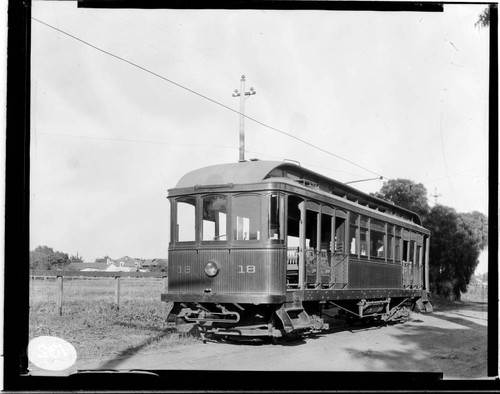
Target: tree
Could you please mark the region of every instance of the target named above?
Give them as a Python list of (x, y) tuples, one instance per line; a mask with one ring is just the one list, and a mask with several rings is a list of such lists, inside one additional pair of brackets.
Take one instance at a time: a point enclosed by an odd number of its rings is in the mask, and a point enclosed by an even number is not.
[(105, 256), (101, 258), (97, 258), (95, 259), (95, 263), (107, 263), (108, 259), (109, 259), (111, 258), (107, 255), (105, 255)]
[(431, 290), (437, 294), (448, 296), (452, 295), (459, 300), (461, 292), (465, 292), (472, 276), (479, 262), (479, 256), (481, 249), (481, 239), (472, 233), (468, 225), (461, 219), (465, 214), (458, 214), (453, 208), (437, 205), (430, 212), (424, 224), (431, 232), (430, 253), (430, 273)]
[(481, 277), (481, 279), (484, 283), (488, 283), (488, 272), (484, 273), (483, 273)]
[(475, 24), (475, 27), (480, 27), (478, 28), (484, 27), (488, 27), (490, 24), (490, 6), (486, 7), (479, 16), (479, 18)]
[(461, 226), (462, 230), (468, 233), (468, 235), (476, 241), (480, 250), (486, 249), (488, 245), (488, 221), (487, 217), (483, 214), (477, 211), (474, 211), (470, 213), (463, 213), (459, 214), (459, 225)]
[(78, 251), (75, 257), (75, 255), (70, 256), (70, 262), (73, 263), (83, 263), (83, 257), (78, 254)]
[(394, 179), (385, 182), (379, 192), (372, 193), (373, 196), (383, 199), (391, 203), (410, 210), (418, 214), (423, 220), (430, 210), (427, 200), (427, 191), (423, 184), (419, 183), (419, 184), (407, 179)]
[(384, 183), (380, 191), (372, 194), (387, 201), (413, 211), (420, 215), (424, 226), (431, 231), (430, 253), (429, 257), (430, 263), (429, 271), (431, 290), (438, 294), (448, 296), (454, 295), (459, 300), (461, 292), (465, 292), (472, 276), (479, 262), (479, 253), (488, 246), (488, 221), (486, 216), (476, 211), (469, 213), (457, 213), (453, 208), (437, 205), (430, 209), (427, 200), (427, 192), (424, 186), (407, 179), (395, 179)]
[(47, 246), (38, 246), (35, 250), (30, 252), (30, 264), (32, 269), (40, 269), (45, 270), (58, 269), (62, 269), (68, 265), (69, 265), (70, 261), (67, 254), (58, 251), (54, 252), (54, 250)]

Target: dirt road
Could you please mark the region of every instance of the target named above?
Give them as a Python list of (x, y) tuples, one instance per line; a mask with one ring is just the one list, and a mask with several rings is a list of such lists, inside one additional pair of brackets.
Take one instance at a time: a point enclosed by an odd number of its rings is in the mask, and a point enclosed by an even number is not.
[(408, 322), (383, 326), (353, 326), (333, 327), (330, 331), (316, 336), (275, 345), (268, 343), (261, 344), (205, 343), (177, 347), (154, 352), (132, 354), (125, 357), (102, 360), (79, 360), (69, 372), (79, 369), (163, 369), (292, 371), (383, 371), (442, 372), (445, 378), (486, 378), (487, 368), (487, 304), (468, 303), (457, 309), (438, 311), (427, 314), (413, 313)]

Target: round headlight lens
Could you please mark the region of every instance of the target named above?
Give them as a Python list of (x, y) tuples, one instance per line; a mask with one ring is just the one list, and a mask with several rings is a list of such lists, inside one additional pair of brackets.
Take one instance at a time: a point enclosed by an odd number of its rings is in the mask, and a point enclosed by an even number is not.
[(213, 277), (218, 274), (219, 268), (217, 265), (214, 261), (210, 261), (206, 264), (205, 271), (206, 275), (210, 277)]

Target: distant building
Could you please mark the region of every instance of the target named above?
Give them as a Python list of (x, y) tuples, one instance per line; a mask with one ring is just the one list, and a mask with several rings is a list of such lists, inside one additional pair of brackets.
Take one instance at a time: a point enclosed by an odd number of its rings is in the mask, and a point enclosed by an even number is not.
[(138, 271), (142, 268), (142, 264), (143, 260), (136, 258), (132, 258), (128, 256), (125, 256), (118, 259), (114, 259), (108, 258), (107, 263), (106, 271), (124, 271), (129, 272)]
[(142, 265), (145, 268), (154, 268), (158, 267), (158, 262), (153, 259), (145, 259)]
[(153, 270), (166, 270), (167, 266), (167, 259), (159, 258), (156, 258), (152, 259), (147, 259), (143, 261), (142, 266), (144, 269)]

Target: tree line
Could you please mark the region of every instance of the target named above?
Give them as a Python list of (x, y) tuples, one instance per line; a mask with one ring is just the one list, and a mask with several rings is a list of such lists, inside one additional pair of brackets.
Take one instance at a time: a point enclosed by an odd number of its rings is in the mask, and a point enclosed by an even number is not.
[(407, 179), (396, 179), (385, 182), (380, 191), (372, 194), (391, 203), (413, 211), (421, 217), (423, 226), (431, 231), (429, 262), (430, 291), (434, 293), (459, 300), (462, 292), (466, 292), (469, 283), (479, 262), (479, 254), (488, 247), (488, 218), (483, 214), (477, 211), (466, 213), (459, 213), (453, 208), (438, 204), (431, 208), (428, 203), (426, 189), (420, 182), (419, 184)]
[(39, 246), (29, 253), (30, 267), (31, 269), (46, 270), (52, 270), (63, 269), (71, 263), (79, 263), (83, 262), (83, 257), (78, 254), (69, 256), (65, 253), (58, 251), (54, 251), (52, 248), (45, 245), (43, 246)]

